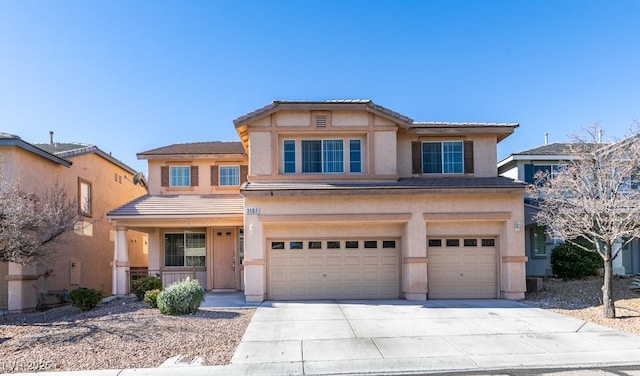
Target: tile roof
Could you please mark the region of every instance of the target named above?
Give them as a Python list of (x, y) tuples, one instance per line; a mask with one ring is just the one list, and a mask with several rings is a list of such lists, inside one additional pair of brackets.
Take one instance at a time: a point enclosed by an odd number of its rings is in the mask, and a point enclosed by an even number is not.
[(0, 139), (22, 139), (19, 136), (7, 133), (1, 132), (0, 133)]
[(275, 100), (270, 104), (235, 119), (233, 122), (236, 127), (241, 125), (253, 119), (265, 116), (278, 111), (281, 105), (294, 105), (305, 109), (322, 108), (329, 108), (339, 106), (345, 106), (352, 105), (361, 106), (366, 109), (367, 108), (375, 112), (391, 117), (408, 126), (413, 123), (412, 119), (406, 116), (376, 104), (371, 99), (344, 99), (340, 100), (328, 100), (316, 101), (294, 100)]
[(161, 155), (192, 154), (245, 154), (245, 150), (243, 144), (240, 142), (232, 142), (213, 141), (209, 142), (200, 142), (188, 143), (174, 144), (138, 153), (138, 157), (144, 156)]
[(111, 211), (106, 215), (109, 217), (136, 217), (140, 218), (149, 217), (184, 218), (189, 217), (202, 217), (229, 214), (238, 214), (242, 215), (244, 211), (244, 199), (239, 195), (145, 195), (131, 201)]
[(66, 167), (70, 167), (72, 164), (72, 162), (67, 160), (64, 156), (61, 156), (43, 149), (34, 144), (25, 141), (18, 136), (6, 133), (0, 132), (0, 146), (15, 146), (23, 149), (59, 164)]
[(519, 127), (519, 123), (497, 123), (475, 122), (424, 122), (414, 122), (413, 125), (416, 128), (427, 128), (450, 127), (460, 127), (473, 128), (496, 127), (500, 127), (515, 128)]
[(366, 190), (387, 190), (444, 189), (485, 188), (524, 188), (527, 184), (503, 177), (502, 176), (481, 178), (475, 177), (448, 177), (426, 178), (402, 178), (397, 181), (381, 182), (360, 182), (312, 183), (272, 183), (268, 182), (260, 183), (247, 183), (241, 188), (241, 192), (275, 191), (343, 191)]
[(47, 143), (33, 144), (38, 148), (62, 158), (71, 158), (86, 154), (94, 153), (125, 170), (132, 174), (136, 174), (135, 170), (110, 154), (105, 152), (96, 146), (95, 145), (80, 143)]

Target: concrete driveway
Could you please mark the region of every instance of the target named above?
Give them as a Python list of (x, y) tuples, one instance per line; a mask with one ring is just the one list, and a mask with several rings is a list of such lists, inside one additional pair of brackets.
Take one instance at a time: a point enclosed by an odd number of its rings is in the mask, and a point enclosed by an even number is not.
[(400, 300), (362, 301), (265, 302), (257, 310), (231, 361), (232, 365), (258, 369), (274, 374), (294, 374), (397, 373), (552, 367), (637, 364), (640, 358), (640, 337), (627, 334), (516, 302), (504, 300), (431, 300), (424, 304)]

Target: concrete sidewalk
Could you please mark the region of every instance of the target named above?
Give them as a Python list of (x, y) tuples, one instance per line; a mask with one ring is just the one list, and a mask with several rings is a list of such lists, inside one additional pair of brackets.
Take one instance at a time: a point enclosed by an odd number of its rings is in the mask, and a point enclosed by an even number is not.
[[(229, 366), (192, 366), (139, 369), (50, 373), (53, 375), (93, 375), (97, 376), (154, 375), (252, 375), (423, 374), (462, 372), (466, 374), (518, 374), (492, 370), (562, 369), (567, 368), (594, 368), (599, 370), (571, 374), (618, 375), (600, 370), (604, 367), (632, 365), (628, 374), (640, 375), (640, 338), (562, 315), (507, 300), (477, 300), (412, 302), (403, 300), (361, 301), (266, 302), (258, 307)], [(234, 304), (220, 301), (209, 303), (230, 308), (247, 305), (236, 299)], [(526, 374), (555, 375), (559, 373), (542, 370)]]

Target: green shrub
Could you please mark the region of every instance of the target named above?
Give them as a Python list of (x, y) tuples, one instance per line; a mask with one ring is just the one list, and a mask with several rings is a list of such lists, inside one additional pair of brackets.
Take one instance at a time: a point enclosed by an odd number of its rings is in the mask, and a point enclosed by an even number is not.
[(132, 289), (136, 296), (139, 301), (143, 300), (147, 291), (157, 289), (162, 289), (162, 282), (159, 278), (151, 276), (141, 278), (137, 279), (132, 282)]
[(149, 304), (151, 308), (158, 308), (157, 303), (157, 298), (161, 290), (157, 289), (153, 289), (155, 290), (150, 290), (145, 293), (144, 298), (144, 302), (145, 302)]
[(195, 313), (200, 305), (205, 300), (205, 293), (198, 280), (191, 280), (188, 278), (183, 281), (172, 284), (158, 294), (157, 299), (157, 305), (162, 314), (172, 315)]
[[(561, 278), (578, 279), (597, 274), (597, 271), (603, 267), (603, 261), (600, 255), (595, 252), (589, 252), (582, 249), (575, 245), (568, 243), (563, 243), (554, 249), (551, 254), (551, 263), (553, 274)], [(591, 244), (580, 242), (590, 249), (595, 249)]]
[(69, 298), (73, 305), (79, 308), (84, 311), (90, 310), (96, 306), (100, 301), (103, 297), (103, 291), (82, 287), (69, 292)]

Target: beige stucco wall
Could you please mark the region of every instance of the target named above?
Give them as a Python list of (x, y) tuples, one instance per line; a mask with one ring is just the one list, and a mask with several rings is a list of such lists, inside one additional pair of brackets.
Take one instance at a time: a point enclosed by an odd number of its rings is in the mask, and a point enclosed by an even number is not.
[(396, 149), (397, 145), (396, 138), (396, 131), (376, 131), (374, 134), (374, 141), (375, 173), (379, 175), (397, 175), (397, 156)]
[[(152, 159), (148, 161), (149, 179), (148, 177), (149, 194), (153, 195), (172, 194), (198, 194), (202, 195), (211, 194), (239, 194), (239, 187), (222, 187), (218, 185), (211, 185), (211, 166), (218, 165), (216, 166), (232, 165), (239, 166), (248, 164), (246, 156), (232, 155), (223, 155), (218, 158), (209, 157), (200, 159), (196, 158), (180, 159)], [(179, 165), (190, 166), (198, 166), (198, 185), (190, 187), (161, 187), (161, 166), (177, 166)]]
[[(50, 256), (39, 261), (35, 267), (10, 266), (9, 310), (35, 309), (37, 293), (41, 291), (71, 289), (79, 287), (87, 287), (101, 290), (108, 294), (111, 290), (111, 262), (114, 257), (114, 245), (111, 225), (105, 216), (108, 211), (146, 193), (144, 188), (131, 184), (131, 173), (94, 154), (85, 154), (69, 158), (73, 163), (71, 167), (67, 168), (20, 148), (2, 149), (10, 179), (19, 179), (22, 190), (40, 195), (47, 192), (55, 183), (67, 190), (70, 199), (78, 200), (78, 177), (90, 182), (92, 189), (92, 217), (82, 217), (75, 230), (60, 237), (61, 243)], [(131, 232), (128, 239), (130, 243), (143, 244), (143, 234)], [(144, 259), (135, 255), (136, 262), (147, 264)], [(132, 252), (142, 252), (140, 247), (133, 245)], [(48, 270), (50, 277), (43, 278)]]
[(369, 125), (369, 120), (370, 116), (364, 112), (342, 111), (332, 111), (331, 114), (332, 126), (348, 126), (365, 127)]
[(278, 148), (272, 144), (272, 137), (270, 132), (252, 132), (249, 137), (249, 159), (251, 163), (249, 166), (249, 175), (254, 176), (269, 176), (273, 173), (272, 166), (272, 153), (274, 148)]
[(248, 300), (258, 301), (266, 297), (267, 239), (273, 237), (297, 239), (345, 236), (357, 237), (366, 236), (400, 237), (404, 262), (402, 269), (402, 293), (408, 299), (425, 299), (427, 295), (427, 264), (419, 259), (428, 258), (426, 238), (431, 235), (486, 235), (497, 236), (499, 240), (499, 297), (512, 298), (524, 298), (524, 233), (514, 231), (516, 221), (523, 221), (522, 191), (516, 190), (504, 194), (474, 192), (423, 194), (343, 196), (337, 195), (330, 196), (246, 197), (245, 206), (260, 208), (260, 215), (246, 215), (245, 228), (254, 229), (246, 235), (245, 244), (246, 266), (245, 294)]
[(397, 146), (398, 156), (398, 174), (402, 177), (412, 177), (412, 155), (411, 142), (416, 141), (427, 141), (431, 140), (440, 141), (454, 140), (465, 141), (469, 140), (474, 142), (474, 172), (473, 176), (480, 177), (493, 177), (497, 176), (497, 169), (496, 165), (497, 157), (497, 137), (488, 135), (472, 135), (464, 137), (457, 136), (455, 137), (432, 137), (411, 135), (401, 132), (398, 136), (398, 142)]

